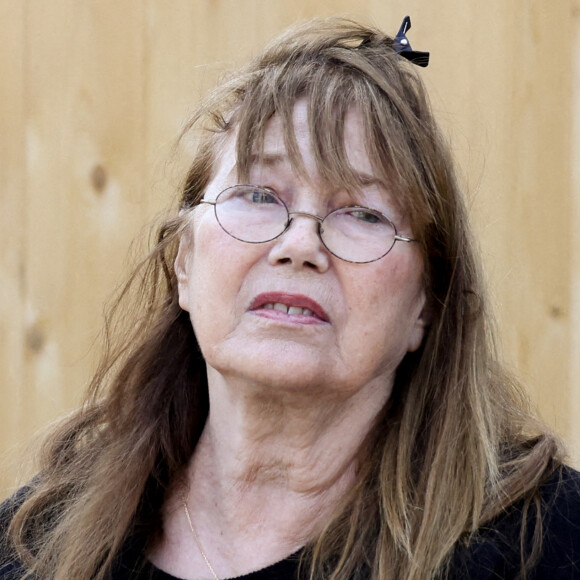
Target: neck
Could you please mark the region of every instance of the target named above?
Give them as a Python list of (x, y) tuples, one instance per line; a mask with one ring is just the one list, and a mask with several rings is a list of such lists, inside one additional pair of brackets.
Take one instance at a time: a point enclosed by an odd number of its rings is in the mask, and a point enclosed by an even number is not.
[[(389, 391), (383, 384), (370, 385), (354, 394), (329, 393), (312, 385), (308, 389), (279, 391), (218, 374), (209, 368), (210, 415), (186, 474), (188, 487), (183, 490), (201, 545), (221, 578), (242, 574), (282, 559), (316, 537), (353, 484), (369, 432), (388, 397)], [(186, 550), (203, 571), (206, 567), (196, 550), (182, 515), (181, 490), (168, 501), (165, 510), (165, 526), (171, 559)]]
[(353, 483), (363, 445), (380, 409), (384, 406), (388, 394), (383, 384), (372, 385), (350, 396), (318, 390), (315, 386), (299, 391), (279, 391), (233, 379), (227, 379), (210, 370), (210, 414), (189, 470), (192, 501), (201, 489), (221, 513), (221, 517), (238, 521), (251, 517), (252, 497), (256, 500), (260, 513), (264, 512), (266, 501), (270, 501), (279, 514), (278, 503), (289, 504), (293, 499), (304, 505), (310, 514), (322, 514), (324, 504), (334, 505)]

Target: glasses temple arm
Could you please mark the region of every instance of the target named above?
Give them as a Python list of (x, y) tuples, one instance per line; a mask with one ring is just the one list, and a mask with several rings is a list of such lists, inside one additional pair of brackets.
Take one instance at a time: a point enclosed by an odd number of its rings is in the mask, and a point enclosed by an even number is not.
[(418, 240), (411, 238), (395, 234), (394, 238), (396, 242), (397, 241), (410, 242), (414, 242)]

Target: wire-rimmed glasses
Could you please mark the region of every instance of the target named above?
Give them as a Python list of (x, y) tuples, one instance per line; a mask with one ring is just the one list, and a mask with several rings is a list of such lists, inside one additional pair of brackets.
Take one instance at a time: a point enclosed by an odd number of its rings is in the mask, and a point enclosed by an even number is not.
[(397, 241), (411, 242), (416, 240), (398, 234), (395, 224), (378, 210), (360, 206), (345, 206), (332, 211), (323, 218), (306, 212), (290, 211), (282, 199), (272, 190), (265, 187), (250, 185), (234, 185), (222, 191), (217, 197), (215, 201), (201, 200), (201, 203), (213, 205), (216, 219), (224, 231), (232, 237), (245, 243), (263, 243), (271, 241), (282, 235), (290, 226), (295, 216), (310, 217), (318, 222), (318, 234), (323, 244), (330, 253), (345, 261), (353, 263), (366, 263), (378, 260), (388, 254)]

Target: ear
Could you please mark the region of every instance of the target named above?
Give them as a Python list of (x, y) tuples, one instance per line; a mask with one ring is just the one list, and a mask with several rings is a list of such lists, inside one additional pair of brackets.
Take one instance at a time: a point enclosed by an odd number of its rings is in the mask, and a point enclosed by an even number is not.
[(424, 295), (423, 296), (422, 301), (423, 303), (419, 314), (410, 332), (408, 341), (407, 352), (414, 352), (420, 347), (424, 337), (426, 329), (427, 329), (431, 321), (431, 310)]
[(184, 311), (189, 311), (190, 307), (189, 284), (189, 280), (190, 276), (189, 271), (192, 246), (191, 239), (191, 235), (186, 229), (180, 238), (178, 251), (174, 263), (174, 269), (176, 274), (178, 289), (179, 305)]

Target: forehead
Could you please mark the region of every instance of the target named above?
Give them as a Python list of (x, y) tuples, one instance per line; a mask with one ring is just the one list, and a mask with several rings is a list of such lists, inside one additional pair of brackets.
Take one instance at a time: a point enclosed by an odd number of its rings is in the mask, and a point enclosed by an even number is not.
[[(311, 112), (306, 97), (298, 100), (294, 106), (291, 119), (292, 123), (291, 131), (296, 143), (289, 143), (288, 130), (281, 115), (276, 114), (266, 123), (261, 151), (258, 144), (253, 144), (253, 159), (255, 163), (267, 166), (286, 162), (295, 165), (304, 164), (304, 168), (310, 176), (320, 173), (320, 165), (323, 156), (317, 149), (320, 145), (314, 133), (310, 119)], [(342, 143), (335, 143), (335, 152), (344, 148), (345, 157), (356, 176), (371, 178), (374, 174), (373, 166), (367, 150), (366, 133), (361, 113), (354, 106), (345, 113), (341, 132)], [(300, 164), (292, 154), (293, 145), (296, 146)]]

